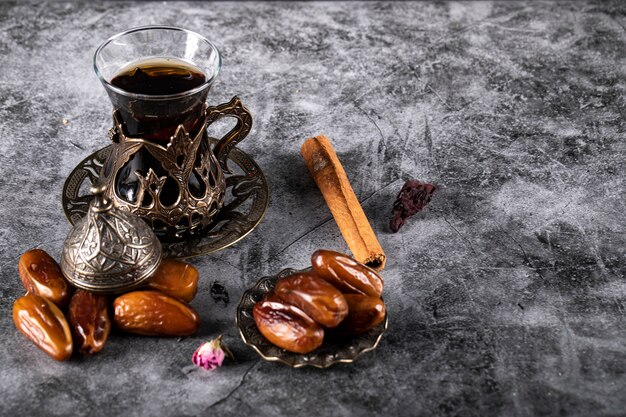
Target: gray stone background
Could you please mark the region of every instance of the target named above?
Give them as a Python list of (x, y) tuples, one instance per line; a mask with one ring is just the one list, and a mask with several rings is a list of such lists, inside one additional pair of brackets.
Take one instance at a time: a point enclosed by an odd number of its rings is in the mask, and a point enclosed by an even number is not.
[[(486, 416), (626, 416), (625, 146), (626, 4), (617, 0), (608, 2), (332, 3), (203, 3), (0, 3), (0, 414), (8, 416), (68, 415), (81, 416), (301, 415)], [(40, 246), (58, 258), (68, 227), (59, 201), (64, 180), (79, 160), (107, 143), (106, 132), (110, 125), (111, 106), (91, 67), (92, 54), (100, 43), (117, 32), (144, 24), (171, 24), (200, 32), (220, 46), (225, 64), (209, 100), (218, 103), (238, 94), (255, 115), (254, 129), (241, 147), (258, 161), (270, 181), (271, 201), (265, 219), (250, 236), (229, 249), (192, 261), (201, 271), (199, 294), (192, 304), (204, 319), (199, 335), (181, 340), (112, 335), (103, 353), (56, 364), (16, 331), (10, 318), (13, 301), (23, 293), (16, 266), (20, 253)], [(242, 292), (260, 277), (287, 267), (305, 267), (313, 249), (348, 250), (298, 151), (304, 138), (321, 133), (330, 136), (389, 259), (384, 275), (390, 326), (379, 347), (352, 365), (341, 365), (325, 370), (289, 368), (260, 360), (239, 338), (234, 322), (235, 307)], [(414, 217), (397, 235), (386, 229), (392, 201), (406, 178), (434, 182), (442, 188), (426, 211)], [(201, 342), (223, 333), (239, 359), (210, 374), (189, 365), (192, 353)], [(225, 285), (230, 301), (210, 296), (215, 282)]]

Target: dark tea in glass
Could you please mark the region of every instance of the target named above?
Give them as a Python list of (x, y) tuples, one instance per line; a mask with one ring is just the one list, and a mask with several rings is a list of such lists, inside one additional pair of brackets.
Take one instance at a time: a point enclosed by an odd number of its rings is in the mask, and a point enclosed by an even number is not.
[[(179, 98), (173, 99), (150, 100), (130, 103), (132, 99), (125, 96), (118, 97), (118, 109), (122, 114), (128, 134), (158, 141), (167, 141), (179, 124), (183, 124), (188, 132), (192, 134), (196, 133), (199, 126), (208, 89), (197, 96), (192, 95), (183, 101)], [(152, 96), (160, 96), (175, 95), (192, 90), (204, 84), (207, 78), (203, 71), (194, 65), (176, 58), (153, 58), (132, 63), (115, 74), (110, 82), (114, 86), (131, 93)]]

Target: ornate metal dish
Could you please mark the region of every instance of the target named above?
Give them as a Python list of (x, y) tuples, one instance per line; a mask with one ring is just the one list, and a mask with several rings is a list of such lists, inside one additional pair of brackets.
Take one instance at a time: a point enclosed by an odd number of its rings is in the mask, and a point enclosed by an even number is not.
[[(264, 174), (252, 158), (238, 148), (233, 148), (229, 154), (231, 174), (226, 174), (226, 196), (224, 205), (203, 236), (176, 243), (163, 243), (163, 256), (181, 259), (208, 254), (225, 248), (242, 239), (256, 227), (263, 217), (269, 202), (269, 188)], [(63, 189), (62, 201), (64, 212), (70, 223), (74, 224), (86, 214), (92, 197), (88, 191), (90, 186), (98, 180), (100, 169), (112, 150), (112, 146), (108, 146), (95, 152), (80, 162), (70, 174), (65, 182)], [(211, 144), (217, 143), (217, 139), (210, 138)]]
[(253, 317), (252, 311), (255, 303), (262, 299), (264, 295), (272, 291), (277, 281), (298, 271), (294, 269), (286, 269), (273, 276), (263, 277), (251, 288), (244, 293), (237, 308), (236, 319), (240, 334), (245, 344), (250, 345), (264, 360), (280, 362), (295, 368), (310, 366), (321, 368), (326, 368), (337, 363), (352, 363), (363, 354), (376, 348), (388, 326), (388, 319), (386, 316), (383, 323), (367, 332), (348, 339), (330, 340), (326, 339), (321, 347), (307, 354), (292, 353), (274, 345), (264, 338), (258, 330)]

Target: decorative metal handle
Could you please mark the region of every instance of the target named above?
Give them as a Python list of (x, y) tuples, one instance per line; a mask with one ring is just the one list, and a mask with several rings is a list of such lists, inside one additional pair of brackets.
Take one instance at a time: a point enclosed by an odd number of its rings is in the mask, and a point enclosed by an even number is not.
[(230, 150), (245, 138), (249, 132), (252, 126), (252, 116), (236, 95), (229, 102), (207, 108), (206, 114), (207, 126), (216, 120), (222, 117), (232, 117), (237, 119), (237, 123), (234, 128), (227, 133), (215, 146), (213, 151), (224, 172), (231, 173), (227, 166), (227, 161)]

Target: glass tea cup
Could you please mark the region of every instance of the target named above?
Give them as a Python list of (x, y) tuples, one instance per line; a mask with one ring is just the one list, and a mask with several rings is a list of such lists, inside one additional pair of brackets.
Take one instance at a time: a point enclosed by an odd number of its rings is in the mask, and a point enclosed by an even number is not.
[[(212, 220), (223, 205), (225, 186), (224, 171), (228, 171), (226, 163), (230, 149), (246, 137), (251, 127), (252, 117), (236, 96), (228, 103), (212, 106), (206, 104), (208, 93), (220, 70), (221, 58), (218, 49), (209, 41), (197, 33), (179, 28), (163, 26), (145, 26), (126, 31), (110, 38), (99, 47), (94, 56), (94, 68), (110, 99), (114, 109), (114, 126), (110, 132), (113, 148), (100, 173), (101, 179), (107, 186), (107, 196), (119, 206), (143, 217), (162, 241), (175, 241), (198, 235)], [(211, 148), (206, 131), (208, 125), (224, 115), (237, 119), (237, 125)]]

